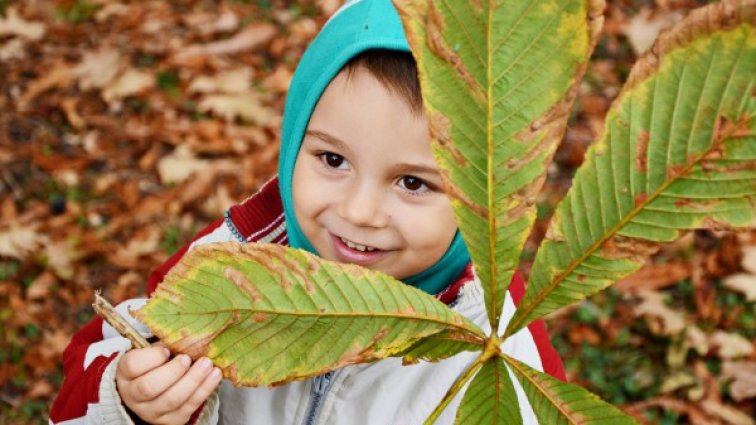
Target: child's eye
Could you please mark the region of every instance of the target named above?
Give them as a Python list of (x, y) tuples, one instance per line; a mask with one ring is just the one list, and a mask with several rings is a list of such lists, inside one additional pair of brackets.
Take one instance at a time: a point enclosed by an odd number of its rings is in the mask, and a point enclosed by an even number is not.
[(430, 189), (426, 183), (422, 179), (412, 176), (402, 176), (399, 181), (399, 185), (405, 189), (416, 194), (426, 193), (430, 191)]
[(323, 163), (327, 166), (331, 168), (338, 169), (346, 169), (347, 167), (346, 161), (344, 157), (338, 154), (331, 152), (323, 152), (318, 155)]

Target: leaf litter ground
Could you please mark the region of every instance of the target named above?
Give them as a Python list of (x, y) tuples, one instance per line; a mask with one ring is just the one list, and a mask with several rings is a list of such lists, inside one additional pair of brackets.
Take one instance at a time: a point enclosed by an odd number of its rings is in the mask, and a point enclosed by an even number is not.
[[(297, 61), (309, 41), (340, 2), (336, 0), (277, 1), (166, 2), (158, 1), (118, 3), (90, 0), (45, 0), (32, 3), (0, 0), (0, 216), (0, 424), (45, 423), (47, 409), (62, 381), (61, 354), (73, 333), (91, 318), (93, 290), (101, 289), (112, 302), (143, 295), (148, 273), (233, 202), (244, 199), (274, 173), (284, 95)], [(549, 319), (552, 338), (565, 361), (569, 377), (647, 423), (753, 424), (756, 374), (754, 288), (756, 284), (756, 234), (697, 233), (661, 251), (638, 274), (575, 307), (559, 312)], [(605, 29), (581, 89), (571, 123), (557, 154), (539, 203), (539, 219), (523, 256), (525, 273), (554, 205), (564, 194), (588, 144), (600, 130), (603, 117), (636, 56), (659, 31), (705, 1), (683, 0), (609, 0)]]

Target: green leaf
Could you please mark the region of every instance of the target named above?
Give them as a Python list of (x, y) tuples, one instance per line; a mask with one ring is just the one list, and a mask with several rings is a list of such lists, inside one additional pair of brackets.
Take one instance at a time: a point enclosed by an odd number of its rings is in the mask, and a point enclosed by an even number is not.
[(610, 424), (615, 425), (638, 424), (633, 418), (624, 414), (617, 408), (603, 401), (597, 396), (579, 386), (561, 381), (549, 375), (536, 370), (517, 360), (506, 355), (502, 355), (503, 360), (509, 367), (523, 388), (537, 418), (539, 423), (552, 425), (571, 424)]
[(522, 418), (520, 413), (519, 404), (511, 378), (506, 366), (500, 357), (494, 355), (484, 364), (469, 386), (460, 405), (455, 422), (459, 425), (508, 424), (522, 424)]
[(583, 73), (602, 21), (603, 2), (590, 0), (536, 0), (511, 2), (431, 0), (395, 0), (401, 16), (418, 65), (426, 111), (432, 134), (434, 154), (438, 163), (462, 233), (483, 286), (489, 325), (496, 330), (503, 304), (505, 293), (517, 265), (521, 250), (535, 218), (535, 199), (545, 178), (546, 170), (564, 130), (578, 80)]
[(756, 2), (727, 1), (697, 10), (672, 31), (662, 36), (653, 49), (636, 63), (628, 82), (607, 116), (604, 132), (587, 154), (573, 181), (571, 189), (558, 206), (544, 242), (536, 256), (525, 296), (504, 335), (511, 335), (532, 321), (559, 308), (581, 300), (640, 268), (646, 258), (663, 243), (675, 240), (686, 230), (698, 228), (730, 229), (753, 226), (756, 213), (756, 102), (754, 95), (756, 48), (754, 27)]
[(306, 252), (277, 245), (228, 243), (201, 245), (192, 250), (172, 269), (146, 306), (137, 312), (137, 316), (164, 342), (175, 351), (186, 353), (194, 357), (207, 356), (224, 371), (224, 376), (238, 385), (251, 386), (274, 385), (319, 374), (347, 365), (373, 361), (400, 353), (421, 338), (443, 332), (454, 332), (482, 342), (485, 336), (477, 326), (436, 299), (387, 275), (357, 266), (326, 261)]
[(402, 355), (404, 365), (414, 364), (421, 360), (435, 362), (452, 356), (465, 351), (480, 351), (482, 347), (478, 337), (454, 331), (443, 331), (419, 340), (406, 350), (396, 355)]

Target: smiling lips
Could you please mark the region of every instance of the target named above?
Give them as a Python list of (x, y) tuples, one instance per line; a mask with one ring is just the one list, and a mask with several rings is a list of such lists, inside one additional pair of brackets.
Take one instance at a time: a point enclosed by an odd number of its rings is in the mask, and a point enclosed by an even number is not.
[(341, 261), (362, 265), (367, 265), (377, 261), (389, 252), (376, 248), (355, 243), (341, 237), (331, 234), (332, 243), (338, 256), (341, 257)]

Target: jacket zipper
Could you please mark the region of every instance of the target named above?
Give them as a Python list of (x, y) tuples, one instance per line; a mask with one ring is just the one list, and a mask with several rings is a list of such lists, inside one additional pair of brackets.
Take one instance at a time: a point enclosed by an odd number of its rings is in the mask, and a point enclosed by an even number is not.
[(322, 404), (322, 402), (331, 386), (334, 380), (336, 374), (335, 370), (316, 377), (313, 380), (311, 392), (311, 397), (308, 412), (302, 425), (314, 425), (319, 416)]

